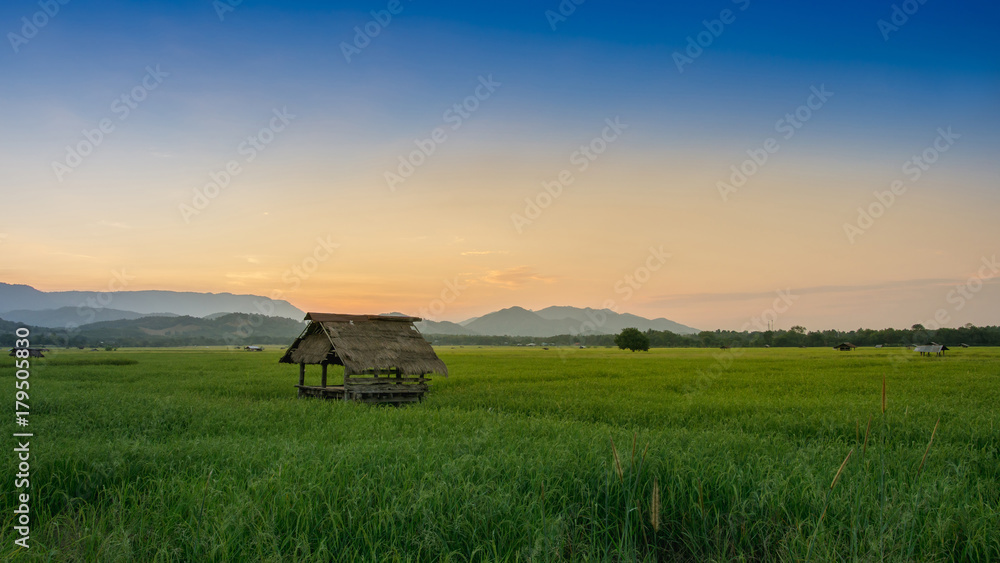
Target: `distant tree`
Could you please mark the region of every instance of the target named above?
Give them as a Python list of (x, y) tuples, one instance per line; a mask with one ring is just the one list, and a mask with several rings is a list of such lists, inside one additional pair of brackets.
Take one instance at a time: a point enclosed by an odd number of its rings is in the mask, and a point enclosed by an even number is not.
[(708, 347), (717, 347), (717, 342), (716, 333), (709, 331), (701, 331), (697, 336), (701, 342), (703, 346)]
[(636, 328), (626, 328), (614, 338), (614, 342), (621, 350), (628, 349), (634, 351), (649, 351), (650, 340), (648, 336)]
[(800, 325), (796, 325), (796, 326), (791, 327), (790, 332), (802, 335), (805, 335), (807, 331), (806, 328)]
[(916, 331), (921, 331), (925, 330), (925, 327), (921, 324), (917, 323), (917, 324), (912, 325), (911, 330)]

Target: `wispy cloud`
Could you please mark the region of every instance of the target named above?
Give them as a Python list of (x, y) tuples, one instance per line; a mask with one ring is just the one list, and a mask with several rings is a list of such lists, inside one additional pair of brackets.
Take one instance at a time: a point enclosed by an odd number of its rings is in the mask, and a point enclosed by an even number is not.
[(122, 222), (119, 222), (103, 220), (97, 223), (98, 226), (108, 227), (117, 229), (124, 230), (132, 229), (132, 226)]
[[(866, 292), (871, 293), (917, 290), (927, 290), (948, 287), (963, 281), (959, 279), (928, 278), (924, 279), (898, 280), (871, 284), (847, 285), (828, 285), (804, 287), (791, 287), (792, 291), (797, 295), (845, 294)], [(733, 292), (711, 293), (696, 293), (654, 296), (647, 302), (651, 304), (663, 305), (677, 303), (701, 303), (747, 301), (751, 300), (774, 297), (774, 290), (759, 292)], [(987, 283), (1000, 283), (999, 279)]]
[(503, 255), (509, 254), (509, 251), (503, 250), (473, 250), (471, 251), (466, 251), (459, 253), (463, 256), (473, 256), (490, 255), (494, 254)]
[(268, 279), (268, 275), (266, 272), (258, 271), (252, 272), (230, 272), (225, 274), (225, 277), (234, 280), (264, 280)]
[(536, 282), (549, 283), (555, 281), (555, 278), (541, 275), (528, 266), (519, 266), (500, 270), (491, 270), (486, 273), (475, 280), (479, 282), (511, 289), (517, 289)]

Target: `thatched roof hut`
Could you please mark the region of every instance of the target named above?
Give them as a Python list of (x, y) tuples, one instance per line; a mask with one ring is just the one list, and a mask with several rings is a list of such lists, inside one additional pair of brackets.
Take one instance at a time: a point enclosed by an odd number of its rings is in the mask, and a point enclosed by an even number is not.
[(279, 361), (283, 363), (304, 364), (326, 364), (344, 365), (346, 375), (357, 375), (372, 371), (398, 369), (402, 375), (448, 374), (446, 365), (438, 358), (429, 342), (425, 340), (413, 324), (422, 319), (414, 317), (381, 315), (347, 315), (309, 312), (304, 319), (311, 322), (288, 349)]
[(28, 350), (28, 357), (33, 357), (42, 358), (44, 357), (43, 353), (50, 351), (46, 348), (36, 348), (31, 347), (27, 348), (11, 348), (8, 356), (16, 356), (17, 350)]
[(845, 342), (833, 347), (835, 349), (842, 351), (852, 351), (857, 347), (849, 342)]

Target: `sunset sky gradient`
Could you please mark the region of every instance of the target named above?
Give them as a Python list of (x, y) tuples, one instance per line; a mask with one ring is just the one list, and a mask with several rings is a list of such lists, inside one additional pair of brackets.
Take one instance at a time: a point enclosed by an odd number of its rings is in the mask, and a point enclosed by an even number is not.
[[(946, 326), (1000, 324), (1000, 273), (988, 267), (1000, 252), (1000, 4), (979, 2), (802, 2), (617, 3), (586, 0), (559, 21), (560, 2), (401, 2), (399, 11), (365, 44), (355, 36), (393, 2), (275, 2), (247, 0), (222, 13), (210, 0), (167, 2), (69, 1), (24, 43), (24, 24), (41, 10), (38, 2), (12, 1), (0, 5), (0, 28), (7, 39), (0, 51), (0, 190), (0, 282), (28, 284), (42, 290), (104, 290), (117, 270), (135, 277), (128, 288), (276, 295), (305, 310), (357, 313), (401, 312), (454, 322), (505, 307), (606, 306), (648, 317), (663, 317), (702, 329), (736, 329), (767, 311), (781, 289), (798, 297), (774, 326), (805, 325), (808, 329), (907, 327), (946, 311)], [(844, 232), (895, 183), (898, 192), (861, 234)], [(735, 193), (721, 187), (746, 160), (763, 151), (768, 157)], [(79, 147), (103, 122), (114, 127), (67, 173), (67, 148)], [(386, 179), (429, 138), (435, 150), (400, 183)], [(233, 161), (239, 170), (216, 196), (199, 200), (206, 188)], [(583, 168), (581, 145), (605, 149)], [(565, 181), (554, 199), (544, 190), (564, 172)], [(709, 45), (686, 52), (701, 32)], [(926, 170), (908, 160), (934, 156)], [(781, 128), (799, 110), (798, 128)]]

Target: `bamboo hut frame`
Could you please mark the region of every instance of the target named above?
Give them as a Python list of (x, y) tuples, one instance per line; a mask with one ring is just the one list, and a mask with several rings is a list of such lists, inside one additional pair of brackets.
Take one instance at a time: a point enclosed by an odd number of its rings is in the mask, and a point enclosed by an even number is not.
[[(448, 376), (447, 368), (413, 324), (422, 319), (415, 317), (380, 315), (349, 315), (309, 312), (304, 319), (310, 322), (278, 362), (299, 364), (298, 396), (395, 404), (421, 401), (430, 381), (427, 375), (434, 373)], [(343, 385), (328, 386), (328, 365), (344, 365)], [(306, 364), (321, 366), (320, 386), (305, 385)]]

